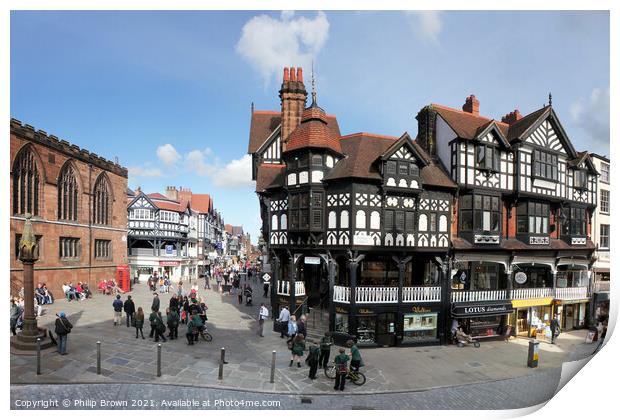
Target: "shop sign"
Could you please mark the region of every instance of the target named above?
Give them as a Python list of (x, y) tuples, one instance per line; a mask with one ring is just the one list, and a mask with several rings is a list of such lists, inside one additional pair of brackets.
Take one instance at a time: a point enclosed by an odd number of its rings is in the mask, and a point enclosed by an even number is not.
[(353, 241), (354, 245), (364, 245), (371, 246), (375, 245), (374, 241), (372, 237), (365, 234), (367, 233), (363, 232), (360, 232), (362, 233), (358, 233), (354, 234)]
[(412, 308), (412, 312), (415, 313), (427, 313), (431, 312), (431, 309), (427, 307), (423, 307), (415, 306), (413, 307)]
[(168, 255), (173, 255), (174, 253), (174, 249), (172, 245), (166, 245), (165, 248), (165, 254)]
[(361, 314), (374, 314), (374, 311), (372, 309), (360, 308), (359, 310), (358, 308), (358, 313)]
[(320, 265), (321, 261), (319, 257), (314, 257), (306, 256), (304, 259), (304, 263), (310, 265)]
[(505, 303), (501, 303), (474, 304), (462, 305), (453, 305), (452, 311), (455, 316), (491, 316), (498, 314), (504, 314), (511, 313), (513, 309), (511, 302)]
[(526, 283), (527, 281), (527, 276), (525, 272), (517, 272), (515, 275), (515, 281), (516, 283), (521, 285)]
[(159, 265), (162, 266), (178, 266), (180, 265), (180, 261), (159, 261)]
[(335, 307), (335, 309), (336, 313), (347, 314), (348, 314), (348, 309), (340, 307)]

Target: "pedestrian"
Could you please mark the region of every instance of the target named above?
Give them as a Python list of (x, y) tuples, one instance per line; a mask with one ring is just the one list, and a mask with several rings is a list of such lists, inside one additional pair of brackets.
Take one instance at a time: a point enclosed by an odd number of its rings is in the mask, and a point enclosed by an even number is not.
[(120, 325), (121, 321), (122, 314), (123, 308), (123, 303), (121, 299), (120, 300), (120, 295), (116, 295), (116, 299), (113, 301), (112, 305), (114, 309), (114, 326)]
[(263, 286), (263, 290), (264, 292), (263, 297), (266, 298), (268, 297), (269, 286), (270, 286), (269, 282), (264, 282)]
[(165, 293), (165, 281), (163, 277), (159, 279), (159, 292), (161, 293)]
[(305, 325), (306, 320), (306, 316), (305, 315), (301, 315), (299, 322), (297, 324), (297, 332), (298, 334), (302, 334), (304, 338), (305, 339), (307, 335), (306, 324)]
[(198, 313), (195, 309), (191, 312), (191, 320), (194, 330), (194, 341), (198, 343), (199, 335), (204, 329), (204, 323), (202, 319)]
[(183, 283), (184, 282), (180, 281), (178, 283), (177, 295), (179, 296), (179, 300), (183, 295)]
[(59, 355), (64, 355), (68, 354), (66, 350), (67, 346), (67, 335), (72, 331), (73, 326), (69, 320), (65, 316), (65, 312), (61, 312), (57, 314), (57, 318), (55, 322), (55, 331), (58, 337), (57, 341), (58, 351)]
[(319, 364), (322, 368), (326, 368), (329, 362), (329, 358), (331, 349), (331, 347), (334, 343), (331, 332), (327, 331), (321, 339), (320, 342), (320, 351)]
[(363, 363), (360, 352), (356, 344), (353, 340), (347, 340), (346, 345), (350, 348), (350, 352), (351, 360), (350, 367), (353, 372), (357, 372), (362, 365), (363, 367)]
[(311, 342), (309, 346), (308, 353), (306, 360), (306, 362), (310, 368), (309, 373), (309, 378), (312, 380), (316, 379), (316, 374), (319, 364), (319, 354), (320, 352), (319, 347), (316, 342)]
[(289, 338), (287, 341), (287, 344), (291, 343), (294, 337), (296, 336), (297, 332), (297, 324), (295, 315), (291, 315), (289, 321), (287, 328), (287, 334)]
[(179, 310), (179, 298), (178, 300), (176, 293), (175, 295), (174, 293), (169, 302), (169, 307), (171, 311), (173, 310), (177, 311), (178, 314)]
[(128, 296), (123, 306), (125, 314), (126, 314), (126, 326), (129, 327), (131, 326), (129, 325), (133, 325), (133, 319), (135, 311), (135, 305), (133, 300), (132, 299), (131, 295), (128, 295)]
[(210, 291), (210, 279), (208, 274), (206, 274), (204, 275), (205, 283), (205, 287), (204, 285), (205, 290), (209, 289)]
[(15, 300), (15, 299), (11, 298), (10, 317), (10, 329), (12, 333), (13, 337), (17, 335), (16, 330), (17, 325), (17, 321), (20, 315), (20, 309)]
[(168, 337), (171, 339), (178, 339), (178, 334), (179, 316), (175, 309), (167, 308), (166, 313), (167, 317), (167, 321), (169, 332)]
[(160, 305), (160, 301), (157, 293), (153, 293), (153, 299), (151, 309), (152, 311), (159, 312)]
[(607, 328), (607, 321), (605, 321), (602, 325), (602, 331), (598, 338), (599, 342), (597, 346), (592, 354), (593, 355), (599, 351), (604, 344), (605, 336), (606, 338)]
[(305, 351), (305, 342), (304, 338), (301, 334), (297, 334), (293, 340), (292, 344), (291, 353), (292, 353), (290, 362), (289, 367), (293, 366), (294, 361), (297, 362), (297, 367), (301, 367), (300, 361), (303, 356), (303, 351)]
[(347, 373), (347, 366), (349, 358), (345, 353), (345, 349), (340, 347), (339, 354), (335, 357), (334, 364), (335, 362), (336, 376), (334, 390), (338, 390), (342, 391), (344, 390)]
[(189, 345), (194, 345), (194, 336), (196, 333), (193, 321), (190, 318), (187, 322), (187, 329), (186, 336), (188, 344)]
[(551, 333), (551, 344), (555, 344), (556, 337), (560, 334), (561, 331), (558, 319), (557, 318), (557, 314), (555, 314), (552, 320), (550, 325)]
[(280, 324), (279, 326), (281, 335), (281, 339), (285, 337), (285, 333), (288, 333), (288, 325), (290, 318), (290, 313), (287, 306), (284, 306), (281, 310), (279, 316), (277, 320)]
[(264, 303), (261, 303), (261, 306), (259, 312), (259, 336), (263, 338), (263, 329), (265, 320), (269, 317), (269, 312)]
[(153, 311), (150, 316), (149, 319), (151, 326), (151, 336), (154, 336), (154, 341), (158, 343), (161, 336), (162, 341), (165, 342), (167, 341), (163, 334), (164, 334), (166, 327), (161, 316), (161, 312)]
[(145, 316), (142, 307), (138, 307), (137, 313), (135, 315), (133, 321), (135, 323), (136, 335), (136, 339), (138, 338), (138, 334), (139, 332), (143, 340), (144, 339), (145, 339), (143, 332), (143, 328)]
[(238, 300), (238, 304), (242, 304), (243, 302), (243, 289), (239, 287), (237, 290)]

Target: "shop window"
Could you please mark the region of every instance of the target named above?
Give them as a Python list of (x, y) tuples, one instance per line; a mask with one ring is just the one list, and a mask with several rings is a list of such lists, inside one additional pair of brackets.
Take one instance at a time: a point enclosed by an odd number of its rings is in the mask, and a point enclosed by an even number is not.
[(376, 318), (373, 314), (373, 316), (358, 316), (357, 318), (358, 326), (357, 330), (358, 344), (372, 344), (376, 342), (375, 331), (376, 333)]
[(542, 178), (553, 181), (558, 181), (558, 168), (557, 155), (550, 153), (544, 152), (539, 150), (535, 150), (534, 153), (533, 166), (534, 164), (534, 176), (537, 177)]
[(402, 343), (412, 343), (430, 341), (436, 339), (437, 335), (438, 313), (427, 313), (421, 314), (411, 313), (403, 314), (403, 336)]
[(348, 334), (349, 330), (348, 329), (348, 322), (349, 318), (347, 314), (343, 314), (337, 313), (335, 315), (335, 330), (336, 332)]
[(372, 259), (364, 259), (359, 266), (358, 277), (360, 286), (398, 286), (398, 268), (390, 256), (383, 257), (376, 257)]
[(468, 332), (471, 336), (476, 337), (487, 337), (499, 335), (501, 331), (502, 320), (502, 316), (500, 315), (498, 316), (485, 317), (475, 318), (470, 318), (468, 324)]
[(514, 288), (548, 288), (552, 287), (552, 274), (550, 268), (547, 267), (535, 266), (534, 267), (522, 266), (520, 271), (521, 271), (526, 275), (527, 279), (523, 284), (519, 284), (516, 281), (512, 283)]

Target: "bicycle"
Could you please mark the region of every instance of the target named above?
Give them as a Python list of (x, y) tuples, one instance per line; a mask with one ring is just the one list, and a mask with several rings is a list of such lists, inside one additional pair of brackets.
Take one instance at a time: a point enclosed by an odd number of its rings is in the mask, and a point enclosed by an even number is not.
[(202, 340), (207, 342), (211, 342), (213, 339), (212, 335), (207, 331), (206, 326), (205, 328), (198, 330), (198, 335)]
[[(361, 386), (366, 382), (366, 378), (364, 374), (358, 371), (353, 371), (349, 368), (347, 368), (347, 372), (346, 377), (348, 379), (356, 385)], [(335, 379), (337, 374), (335, 365), (329, 365), (323, 369), (326, 377), (330, 379)]]

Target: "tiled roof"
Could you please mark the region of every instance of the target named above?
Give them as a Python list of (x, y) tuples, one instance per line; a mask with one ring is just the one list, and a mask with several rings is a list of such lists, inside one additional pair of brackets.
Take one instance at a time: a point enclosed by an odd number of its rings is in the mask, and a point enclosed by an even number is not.
[[(467, 139), (474, 139), (478, 133), (494, 120), (467, 112), (437, 104), (431, 104), (432, 108), (444, 119), (460, 138)], [(495, 121), (504, 136), (507, 136), (509, 128), (508, 124), (499, 121)]]
[(209, 194), (191, 194), (191, 205), (192, 209), (196, 210), (201, 213), (208, 213), (212, 211), (213, 203), (211, 198)]
[(317, 107), (311, 107), (304, 110), (302, 115), (300, 124), (289, 136), (286, 145), (286, 152), (307, 147), (317, 147), (329, 149), (339, 153), (343, 152), (339, 141), (340, 136), (339, 129), (329, 126), (327, 116), (321, 108)]
[(149, 196), (147, 197), (154, 199), (167, 199), (167, 197), (159, 193), (151, 193), (146, 195)]
[(449, 188), (456, 188), (457, 186), (447, 174), (439, 162), (434, 162), (425, 150), (415, 141), (413, 143), (415, 149), (428, 164), (421, 169), (420, 174), (422, 184), (426, 186), (435, 186)]
[(523, 117), (514, 123), (510, 125), (507, 137), (508, 141), (511, 142), (518, 138), (533, 124), (548, 110), (550, 110), (551, 106), (546, 106), (529, 114)]
[(285, 165), (269, 164), (263, 164), (258, 167), (256, 179), (256, 192), (262, 192), (276, 182), (280, 176), (283, 180), (283, 176), (285, 169)]
[(178, 212), (182, 212), (186, 209), (185, 208), (180, 206), (180, 203), (176, 202), (166, 201), (161, 201), (156, 199), (152, 199), (153, 204), (159, 208), (160, 209)]
[(228, 224), (225, 224), (224, 228), (227, 233), (232, 234), (233, 230), (233, 229), (232, 225)]
[(250, 131), (250, 135), (249, 140), (248, 153), (255, 153), (271, 133), (280, 125), (281, 119), (281, 113), (274, 111), (257, 111), (252, 112)]

